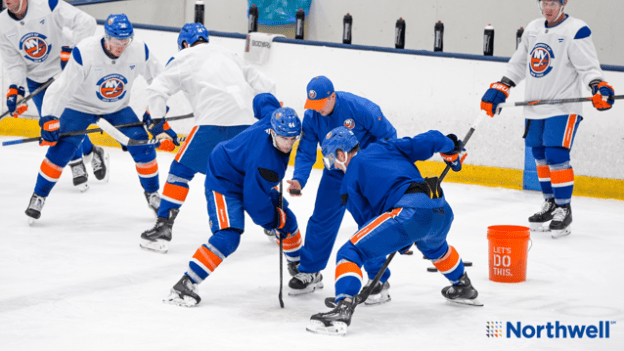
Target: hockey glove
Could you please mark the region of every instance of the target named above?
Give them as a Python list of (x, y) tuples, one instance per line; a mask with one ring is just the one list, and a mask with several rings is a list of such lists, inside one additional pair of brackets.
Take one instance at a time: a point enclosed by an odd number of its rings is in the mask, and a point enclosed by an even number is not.
[(509, 95), (509, 91), (510, 87), (506, 84), (501, 82), (491, 83), (490, 88), (486, 92), (482, 98), (481, 103), (481, 110), (486, 111), (487, 115), (491, 117), (494, 117), (497, 108), (500, 103), (504, 103)]
[(146, 110), (142, 118), (144, 124), (149, 128), (153, 124), (153, 120), (152, 119), (149, 111), (147, 110)]
[(68, 46), (63, 46), (61, 49), (61, 53), (60, 55), (61, 60), (60, 62), (61, 68), (63, 71), (65, 67), (71, 56), (72, 48)]
[(279, 214), (278, 219), (278, 225), (274, 228), (277, 234), (279, 234), (282, 238), (286, 238), (296, 233), (298, 229), (296, 218), (294, 214), (291, 210), (286, 207), (283, 210), (277, 207), (276, 208), (276, 214)]
[(592, 90), (593, 97), (592, 98), (592, 102), (595, 108), (600, 111), (604, 111), (610, 109), (614, 102), (614, 98), (606, 98), (615, 95), (612, 86), (605, 82), (601, 82), (598, 84), (593, 85)]
[(454, 134), (450, 134), (446, 136), (453, 141), (455, 146), (451, 151), (444, 153), (440, 153), (446, 164), (449, 165), (454, 172), (457, 172), (461, 170), (463, 161), (464, 161), (467, 155), (465, 148), (463, 146), (463, 142), (457, 138)]
[(47, 116), (39, 119), (39, 124), (41, 128), (41, 139), (39, 143), (40, 146), (55, 146), (59, 139), (59, 135), (60, 123), (59, 119), (53, 116)]
[[(275, 188), (277, 187), (273, 187), (270, 192), (271, 201), (272, 203), (275, 207), (279, 207), (279, 200), (280, 196), (279, 191)], [(285, 199), (287, 198), (282, 198), (283, 202), (283, 207), (284, 209), (288, 208), (289, 204), (289, 202)]]
[(27, 104), (18, 104), (24, 97), (25, 91), (24, 87), (19, 87), (13, 83), (9, 88), (7, 94), (7, 107), (11, 115), (16, 118), (21, 114), (27, 111)]

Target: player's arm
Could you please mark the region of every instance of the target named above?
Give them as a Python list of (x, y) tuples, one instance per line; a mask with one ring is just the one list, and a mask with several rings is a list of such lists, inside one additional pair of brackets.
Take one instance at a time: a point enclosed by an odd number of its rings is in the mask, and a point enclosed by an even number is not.
[(19, 51), (17, 51), (13, 45), (8, 41), (4, 35), (0, 35), (0, 52), (5, 68), (5, 72), (7, 72), (9, 79), (9, 84), (13, 84), (24, 87), (26, 86), (26, 82), (25, 78), (27, 69), (26, 64)]
[(298, 146), (295, 161), (295, 167), (292, 179), (297, 181), (300, 185), (301, 188), (305, 187), (311, 171), (317, 157), (317, 146), (319, 142), (319, 138), (313, 126), (314, 116), (313, 117), (314, 111), (308, 109), (305, 113), (302, 125), (302, 134)]
[(70, 29), (72, 33), (72, 41), (74, 46), (78, 44), (81, 40), (94, 35), (97, 24), (95, 18), (71, 5), (63, 1), (59, 1), (54, 9), (50, 9), (57, 15), (53, 18), (57, 20), (60, 27)]
[(147, 45), (148, 44), (144, 44), (145, 64), (141, 65), (141, 69), (140, 74), (144, 77), (148, 84), (151, 84), (154, 79), (160, 74), (164, 71), (164, 67), (160, 61), (150, 51)]
[(85, 79), (89, 68), (84, 66), (81, 52), (78, 48), (74, 48), (70, 59), (67, 65), (58, 78), (47, 88), (42, 107), (42, 116), (51, 116), (60, 117), (70, 98), (74, 95)]
[(259, 163), (253, 161), (246, 173), (243, 188), (243, 206), (254, 222), (267, 230), (271, 230), (279, 227), (283, 218), (285, 222), (285, 216), (282, 218), (280, 211), (271, 201), (271, 190), (274, 186), (278, 185), (283, 176), (278, 173), (275, 166), (268, 162)]
[(394, 142), (396, 147), (413, 162), (426, 160), (430, 158), (436, 153), (448, 153), (455, 149), (455, 144), (453, 140), (436, 130), (431, 130), (427, 132), (417, 135), (413, 138), (405, 137)]
[(241, 68), (243, 72), (245, 79), (248, 83), (254, 90), (255, 94), (264, 93), (270, 93), (274, 95), (276, 94), (276, 84), (274, 80), (269, 77), (252, 66), (252, 65), (245, 61), (237, 55), (233, 54), (233, 58), (238, 64)]
[(368, 130), (378, 140), (387, 140), (396, 139), (397, 135), (395, 129), (383, 114), (380, 107), (376, 104), (368, 100), (363, 99), (364, 103), (365, 104), (357, 106), (359, 110), (357, 114), (360, 123), (364, 123), (364, 128)]
[(182, 84), (183, 84), (181, 77), (185, 76), (184, 69), (184, 65), (180, 62), (172, 57), (167, 64), (163, 72), (153, 79), (152, 83), (146, 88), (146, 97), (148, 104), (148, 109), (153, 118), (157, 118), (164, 117), (166, 113), (166, 103), (169, 98), (183, 88)]

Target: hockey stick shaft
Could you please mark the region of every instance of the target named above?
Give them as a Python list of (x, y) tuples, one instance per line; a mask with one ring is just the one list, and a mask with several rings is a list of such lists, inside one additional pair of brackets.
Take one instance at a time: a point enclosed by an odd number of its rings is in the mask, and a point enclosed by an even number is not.
[[(276, 231), (279, 236), (279, 241), (280, 247), (279, 256), (280, 280), (280, 286), (279, 293), (278, 297), (281, 308), (284, 308), (284, 304), (282, 296), (283, 286), (283, 239), (281, 233)], [(284, 182), (280, 181), (279, 198), (279, 206), (282, 211), (283, 209), (283, 183)]]
[[(380, 280), (383, 274), (397, 252), (392, 252), (388, 257), (368, 288), (369, 289), (364, 290), (355, 296), (354, 300), (356, 305), (366, 301), (366, 300), (376, 285)], [(476, 129), (483, 119), (487, 115), (485, 111), (481, 111), (476, 119), (471, 126), (463, 141), (465, 146), (469, 140)], [(450, 170), (450, 165), (447, 164), (447, 166), (439, 177), (439, 182), (443, 182), (442, 181)]]
[[(18, 105), (27, 103), (30, 100), (35, 96), (47, 88), (47, 87), (53, 83), (55, 79), (51, 77), (51, 79), (42, 85), (38, 88), (32, 93), (26, 97), (19, 101)], [(8, 110), (6, 111), (0, 115), (0, 120), (1, 120), (10, 115), (10, 113)]]
[[(512, 102), (500, 103), (497, 108), (498, 112), (499, 110), (504, 107), (531, 106), (543, 105), (550, 104), (557, 104), (574, 103), (587, 102), (592, 101), (592, 97), (582, 97), (578, 98), (557, 99), (549, 100), (538, 100), (518, 102)], [(604, 96), (603, 99), (611, 99), (615, 100), (624, 99), (624, 95), (613, 95), (611, 96)]]
[[(99, 133), (104, 131), (100, 128), (93, 128), (95, 129), (90, 129), (78, 131), (74, 131), (60, 134), (60, 137), (80, 135), (84, 134)], [(1, 146), (7, 146), (33, 142), (41, 140), (41, 137), (30, 137), (32, 138), (27, 138), (9, 141), (3, 142)], [(134, 122), (125, 124), (112, 126), (117, 129), (122, 128), (140, 126), (144, 126), (144, 122)], [(195, 115), (191, 114), (184, 115), (167, 118), (167, 121), (171, 121), (184, 119), (193, 117)], [(157, 123), (160, 122), (161, 118), (156, 118), (153, 120)], [(187, 138), (185, 137), (181, 138), (178, 138), (178, 141), (183, 141)]]

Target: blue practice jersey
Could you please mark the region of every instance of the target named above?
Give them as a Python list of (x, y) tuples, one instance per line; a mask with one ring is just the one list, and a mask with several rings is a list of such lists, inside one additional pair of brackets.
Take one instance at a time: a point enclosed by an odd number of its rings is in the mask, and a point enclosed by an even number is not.
[(275, 219), (275, 208), (270, 199), (270, 191), (283, 179), (288, 163), (290, 155), (281, 152), (275, 148), (270, 134), (271, 122), (270, 114), (266, 114), (266, 116), (232, 139), (217, 145), (212, 152), (209, 158), (205, 183), (206, 191), (212, 190), (224, 195), (242, 200), (244, 208), (256, 224), (268, 229), (272, 229)]
[[(343, 180), (340, 193), (343, 199), (347, 198), (347, 208), (360, 227), (373, 218), (391, 209), (402, 198), (410, 184), (414, 182), (424, 182), (422, 177), (414, 162), (426, 160), (439, 152), (448, 152), (454, 149), (453, 141), (438, 131), (432, 130), (412, 138), (406, 137), (372, 144), (365, 150), (359, 151), (349, 164)], [(423, 201), (422, 208), (440, 207), (440, 201)]]
[(298, 146), (293, 177), (297, 181), (304, 187), (317, 157), (317, 146), (332, 129), (340, 126), (344, 126), (352, 131), (358, 139), (361, 149), (365, 148), (371, 143), (380, 140), (396, 138), (396, 130), (384, 116), (379, 106), (367, 99), (345, 92), (336, 92), (336, 103), (332, 114), (324, 116), (314, 110), (306, 110), (302, 124), (302, 135)]

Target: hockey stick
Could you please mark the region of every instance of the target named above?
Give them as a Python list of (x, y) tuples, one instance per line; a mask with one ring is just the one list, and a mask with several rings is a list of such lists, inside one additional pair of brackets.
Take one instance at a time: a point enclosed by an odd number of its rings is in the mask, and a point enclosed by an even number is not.
[[(102, 130), (106, 132), (117, 141), (121, 144), (125, 146), (153, 145), (161, 143), (162, 140), (156, 139), (139, 140), (131, 139), (116, 128), (103, 118), (100, 118), (97, 124)], [(180, 143), (185, 141), (188, 137), (184, 136), (175, 139)]]
[[(60, 137), (87, 134), (103, 132), (103, 129), (99, 128), (93, 128), (95, 129), (90, 129), (78, 131), (74, 131), (60, 134)], [(2, 146), (7, 146), (33, 142), (41, 140), (41, 137), (30, 137), (32, 138), (27, 138), (15, 140), (10, 141), (2, 142)], [(118, 129), (121, 128), (131, 127), (144, 125), (144, 122), (134, 122), (125, 124), (113, 126), (113, 127)], [(168, 122), (169, 121), (179, 120), (194, 117), (193, 113), (185, 115), (177, 116), (166, 118)], [(154, 121), (159, 123), (162, 118), (155, 118)], [(187, 138), (179, 138), (178, 141), (183, 141)]]
[[(362, 291), (354, 297), (354, 305), (358, 305), (362, 303), (367, 299), (378, 282), (380, 281), (381, 277), (396, 254), (398, 252), (392, 252), (388, 257), (368, 288)], [(470, 129), (463, 140), (464, 147), (470, 139), (472, 135), (485, 116), (487, 116), (486, 112), (482, 110), (479, 114), (476, 120), (472, 124)], [(443, 172), (439, 177), (439, 182), (443, 182), (442, 181), (450, 170), (450, 165), (447, 164)], [(325, 300), (325, 304), (329, 307), (331, 307), (332, 299), (334, 299), (330, 297)]]
[[(42, 85), (38, 88), (32, 93), (26, 97), (19, 101), (18, 105), (27, 103), (31, 99), (42, 91), (46, 89), (48, 86), (54, 82), (55, 78), (51, 78), (51, 79)], [(0, 121), (9, 115), (11, 114), (8, 110), (6, 111), (0, 115)]]
[[(279, 264), (280, 272), (280, 286), (279, 293), (278, 297), (281, 308), (284, 308), (284, 304), (282, 296), (283, 284), (283, 239), (281, 234), (276, 229), (276, 233), (279, 234), (279, 241), (280, 247), (279, 258), (280, 266)], [(280, 181), (279, 200), (278, 204), (280, 209), (283, 210), (283, 183), (284, 182)]]
[[(573, 98), (550, 100), (538, 100), (518, 102), (510, 102), (502, 103), (498, 104), (497, 110), (497, 114), (499, 114), (501, 108), (506, 107), (529, 106), (533, 106), (551, 104), (577, 103), (582, 102), (587, 102), (592, 101), (592, 97), (581, 97), (579, 98)], [(611, 96), (604, 96), (603, 99), (611, 99), (615, 100), (624, 99), (624, 95), (613, 95)]]

